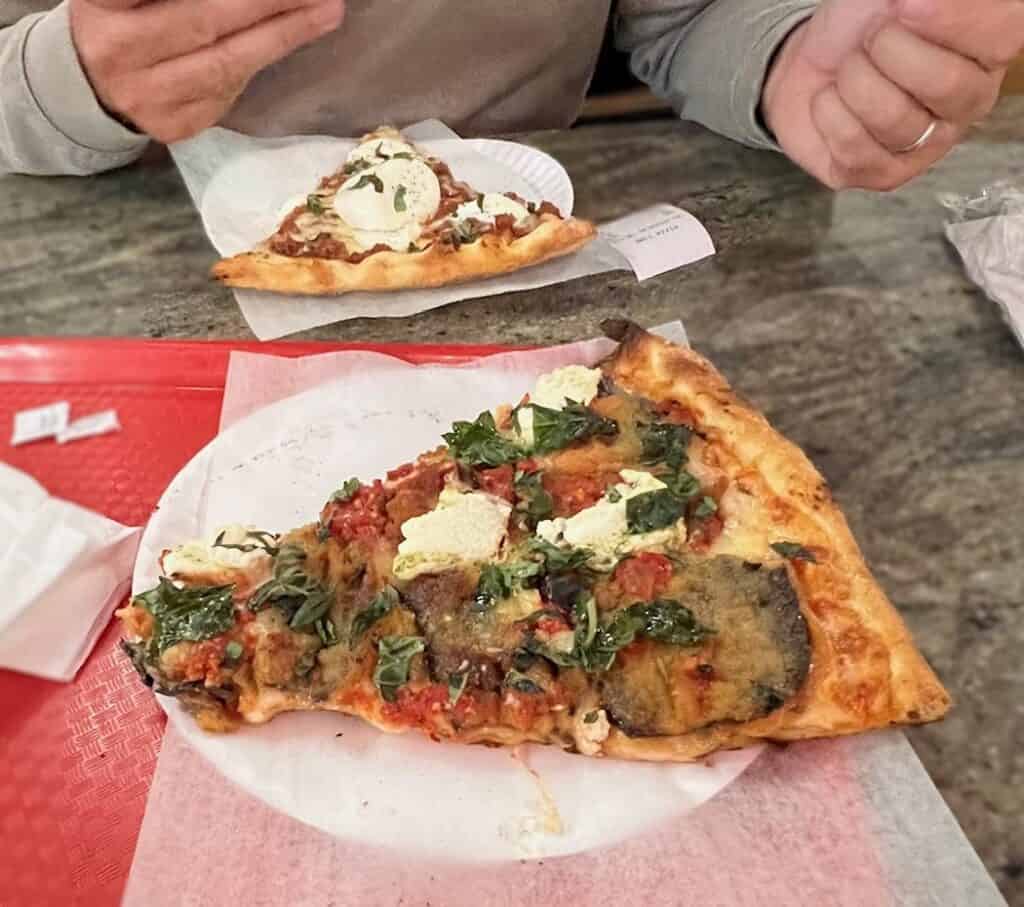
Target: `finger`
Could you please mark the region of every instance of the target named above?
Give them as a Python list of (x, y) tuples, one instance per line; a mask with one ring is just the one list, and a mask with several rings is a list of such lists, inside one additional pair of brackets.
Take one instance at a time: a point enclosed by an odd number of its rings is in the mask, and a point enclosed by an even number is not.
[(967, 4), (961, 0), (900, 0), (896, 12), (905, 26), (924, 39), (971, 58), (990, 70), (998, 70), (1008, 65), (1024, 47), (1024, 3), (1019, 0), (984, 0)]
[(255, 73), (304, 45), (335, 29), (340, 25), (344, 11), (344, 0), (319, 0), (315, 5), (274, 17), (185, 56), (158, 64), (144, 74), (142, 92), (147, 86), (154, 90), (172, 91), (168, 96), (183, 104), (208, 97), (217, 97), (237, 87), (244, 86)]
[(835, 72), (843, 60), (858, 47), (862, 45), (867, 36), (875, 31), (880, 24), (891, 15), (891, 0), (831, 0), (822, 4), (808, 23), (805, 50), (808, 59), (815, 67), (829, 73)]
[(832, 159), (830, 185), (834, 188), (859, 188), (885, 190), (893, 189), (907, 181), (913, 173), (909, 167), (879, 143), (844, 102), (835, 86), (830, 86), (819, 93), (812, 102), (812, 119), (828, 149)]
[(867, 48), (868, 56), (880, 72), (940, 118), (953, 122), (970, 123), (982, 118), (990, 111), (998, 96), (999, 79), (972, 60), (946, 48), (933, 44), (910, 31), (903, 25), (892, 23), (882, 27), (870, 41)]
[(205, 0), (159, 0), (133, 11), (132, 15), (117, 19), (108, 26), (107, 40), (113, 47), (113, 51), (127, 68), (139, 68), (185, 55), (275, 16), (315, 5), (319, 0)]
[(857, 51), (843, 63), (837, 75), (836, 85), (841, 100), (879, 143), (890, 151), (898, 152), (912, 145), (928, 128), (934, 118), (932, 114), (880, 72), (863, 51)]

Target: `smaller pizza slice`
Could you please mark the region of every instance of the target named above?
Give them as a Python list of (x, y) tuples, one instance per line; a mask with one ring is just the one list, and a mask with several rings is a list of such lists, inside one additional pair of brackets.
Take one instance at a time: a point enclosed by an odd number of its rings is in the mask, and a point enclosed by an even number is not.
[(363, 290), (393, 290), (438, 286), (499, 275), (571, 253), (589, 242), (597, 234), (593, 223), (565, 216), (550, 202), (531, 203), (512, 193), (482, 193), (455, 178), (446, 164), (406, 141), (398, 131), (384, 126), (364, 137), (337, 172), (322, 179), (316, 190), (296, 201), (276, 232), (256, 249), (218, 262), (212, 270), (213, 277), (230, 286), (297, 294), (324, 295)]

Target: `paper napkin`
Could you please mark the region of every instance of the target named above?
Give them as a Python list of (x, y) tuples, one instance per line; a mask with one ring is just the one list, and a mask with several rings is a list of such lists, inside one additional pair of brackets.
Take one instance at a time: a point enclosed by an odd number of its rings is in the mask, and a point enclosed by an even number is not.
[(52, 497), (32, 477), (0, 462), (0, 586), (5, 592), (0, 598), (0, 667), (57, 681), (70, 682), (87, 657), (115, 607), (127, 592), (141, 529), (127, 527), (74, 504)]

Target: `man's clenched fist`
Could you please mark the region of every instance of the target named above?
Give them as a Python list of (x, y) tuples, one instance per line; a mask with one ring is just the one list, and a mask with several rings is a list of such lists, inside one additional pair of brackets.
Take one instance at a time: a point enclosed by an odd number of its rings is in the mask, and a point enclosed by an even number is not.
[(814, 16), (787, 39), (766, 81), (762, 102), (765, 121), (789, 156), (830, 188), (893, 189), (923, 172), (950, 151), (972, 124), (985, 116), (995, 103), (1009, 63), (1024, 48), (1024, 0), (825, 0)]
[(117, 0), (70, 0), (70, 17), (73, 38), (80, 60), (99, 101), (109, 111), (162, 143), (183, 140), (220, 121), (256, 72), (341, 25), (345, 0)]

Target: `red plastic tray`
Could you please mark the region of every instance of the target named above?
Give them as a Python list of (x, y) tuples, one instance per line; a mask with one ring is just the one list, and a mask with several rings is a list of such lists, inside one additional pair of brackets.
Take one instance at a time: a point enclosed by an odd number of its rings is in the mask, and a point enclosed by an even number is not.
[[(180, 468), (216, 434), (230, 350), (243, 350), (292, 357), (343, 349), (376, 350), (414, 362), (461, 362), (505, 348), (495, 347), (348, 344), (0, 339), (0, 459), (35, 476), (53, 494), (96, 510), (130, 526), (146, 522), (163, 490)], [(5, 907), (102, 907), (119, 903), (132, 859), (163, 730), (163, 714), (116, 648), (119, 630), (111, 624), (73, 684), (56, 684), (0, 670), (0, 906)], [(66, 445), (48, 441), (12, 448), (9, 444), (14, 411), (68, 399), (74, 418), (113, 406), (118, 412), (123, 431)]]

